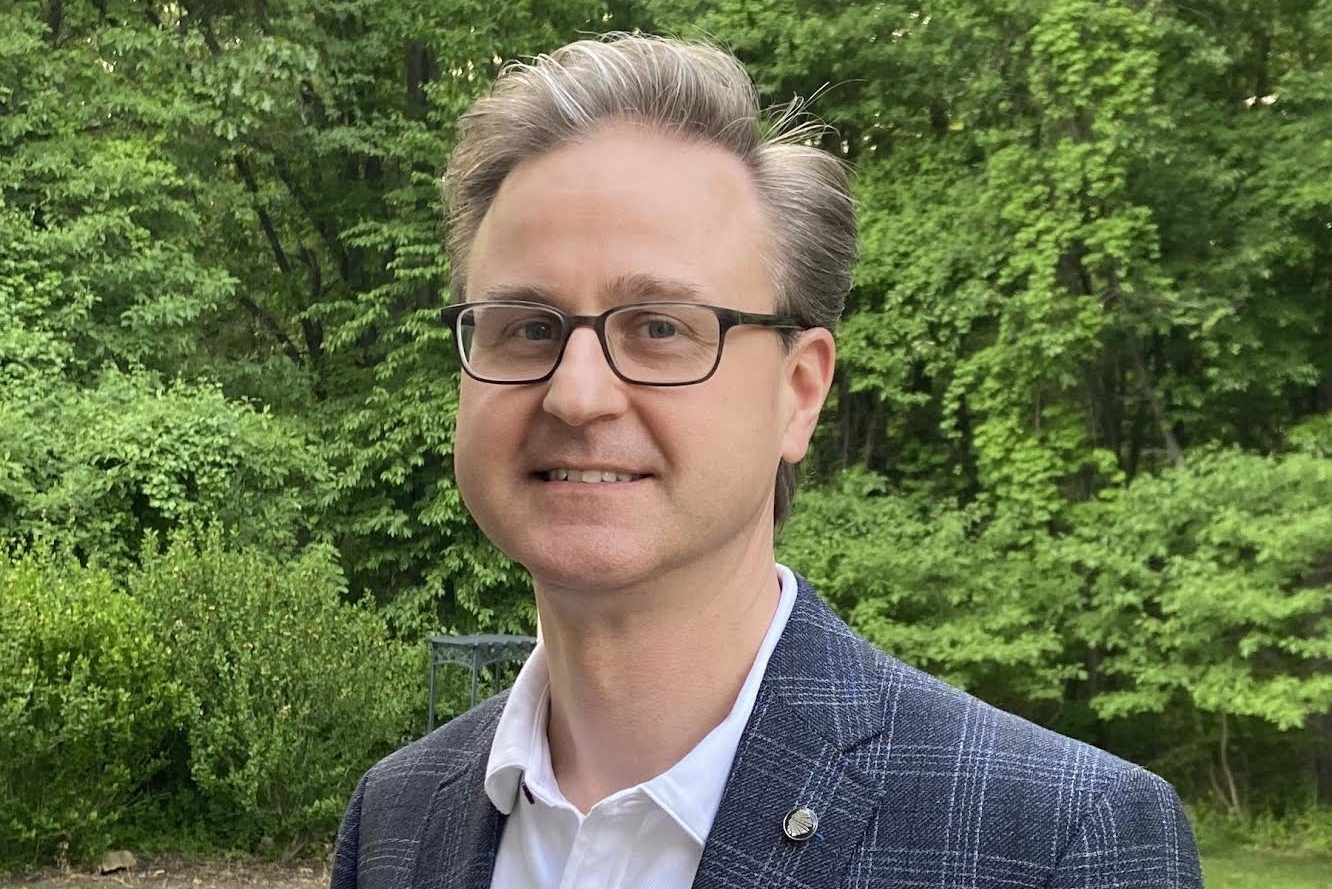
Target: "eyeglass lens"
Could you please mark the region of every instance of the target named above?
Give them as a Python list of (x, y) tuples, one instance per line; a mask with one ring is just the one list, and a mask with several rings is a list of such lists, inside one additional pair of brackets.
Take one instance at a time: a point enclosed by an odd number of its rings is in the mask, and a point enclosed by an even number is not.
[[(620, 307), (606, 318), (605, 341), (612, 364), (624, 378), (643, 383), (684, 383), (706, 378), (717, 360), (722, 328), (716, 314), (709, 308), (679, 303), (645, 303)], [(552, 310), (499, 303), (466, 309), (459, 317), (458, 334), (464, 359), (472, 373), (487, 380), (512, 382), (542, 379), (553, 370), (565, 339), (564, 318)]]

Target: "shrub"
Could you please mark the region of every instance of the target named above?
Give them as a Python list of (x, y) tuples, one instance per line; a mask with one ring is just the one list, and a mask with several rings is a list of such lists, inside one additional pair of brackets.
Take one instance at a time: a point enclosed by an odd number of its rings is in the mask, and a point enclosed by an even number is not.
[(1251, 815), (1239, 815), (1228, 809), (1213, 804), (1191, 807), (1190, 818), (1204, 856), (1214, 851), (1219, 853), (1237, 846), (1264, 849), (1300, 855), (1325, 856), (1332, 854), (1332, 808), (1312, 805), (1279, 814), (1263, 810)]
[(252, 405), (228, 398), (215, 383), (165, 382), (150, 372), (107, 369), (88, 388), (46, 379), (0, 394), (0, 539), (52, 541), (100, 564), (121, 568), (129, 566), (148, 532), (164, 533), (199, 523), (217, 522), (235, 531), (241, 539), (277, 552), (291, 552), (312, 527), (310, 508), (321, 489), (325, 468), (298, 422), (285, 420)]
[(1001, 705), (1033, 715), (1042, 707), (1059, 706), (1067, 682), (1079, 669), (1066, 656), (1062, 630), (1077, 604), (1073, 591), (1076, 579), (1051, 562), (1044, 536), (1026, 533), (977, 509), (925, 503), (889, 493), (885, 479), (860, 469), (844, 472), (835, 485), (805, 491), (780, 537), (779, 555), (796, 570), (802, 572), (857, 631), (887, 652)]
[(0, 555), (0, 866), (51, 860), (63, 842), (76, 860), (99, 854), (133, 794), (160, 765), (156, 755), (178, 700), (178, 687), (169, 677), (166, 654), (146, 611), (101, 571), (79, 567), (77, 562), (43, 554), (15, 557)]
[(344, 580), (330, 549), (312, 547), (296, 560), (284, 561), (253, 549), (228, 547), (217, 531), (199, 535), (179, 536), (165, 552), (145, 551), (141, 568), (131, 575), (130, 588), (164, 628), (188, 705), (185, 727), (188, 770), (201, 801), (199, 815), (223, 842), (248, 845), (263, 834), (297, 843), (333, 830), (359, 775), (377, 758), (406, 741), (416, 720), (423, 721), (424, 690), (419, 649), (390, 641), (383, 620), (367, 607), (342, 602)]

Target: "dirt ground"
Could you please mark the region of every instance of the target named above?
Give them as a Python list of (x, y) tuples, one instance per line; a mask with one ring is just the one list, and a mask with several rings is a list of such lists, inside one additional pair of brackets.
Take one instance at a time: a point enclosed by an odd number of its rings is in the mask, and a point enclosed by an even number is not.
[(119, 886), (137, 889), (326, 889), (329, 885), (329, 870), (327, 861), (303, 861), (287, 864), (258, 861), (201, 861), (161, 855), (139, 855), (135, 870), (110, 874), (82, 873), (75, 870), (63, 875), (53, 868), (26, 875), (0, 875), (0, 889), (114, 889)]

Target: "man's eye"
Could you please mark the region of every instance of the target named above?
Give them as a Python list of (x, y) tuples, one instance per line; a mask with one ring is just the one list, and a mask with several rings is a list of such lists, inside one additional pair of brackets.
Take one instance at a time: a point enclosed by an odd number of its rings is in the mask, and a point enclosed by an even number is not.
[(667, 319), (658, 318), (649, 320), (644, 323), (644, 329), (647, 336), (653, 339), (662, 339), (674, 337), (680, 333), (676, 323)]
[(553, 337), (554, 325), (550, 321), (540, 320), (534, 320), (520, 323), (515, 333), (520, 338), (531, 341), (549, 340)]

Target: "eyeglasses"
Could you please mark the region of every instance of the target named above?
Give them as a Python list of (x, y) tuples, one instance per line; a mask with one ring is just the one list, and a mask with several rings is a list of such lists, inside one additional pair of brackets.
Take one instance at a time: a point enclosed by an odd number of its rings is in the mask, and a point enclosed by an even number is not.
[(596, 316), (569, 315), (545, 304), (522, 301), (497, 300), (447, 306), (441, 316), (453, 332), (465, 372), (477, 381), (502, 384), (538, 383), (550, 379), (560, 362), (572, 332), (579, 327), (593, 327), (611, 370), (626, 383), (655, 386), (684, 386), (708, 380), (718, 367), (727, 332), (738, 325), (803, 331), (811, 326), (792, 316), (757, 314), (687, 302), (648, 302), (623, 305)]

